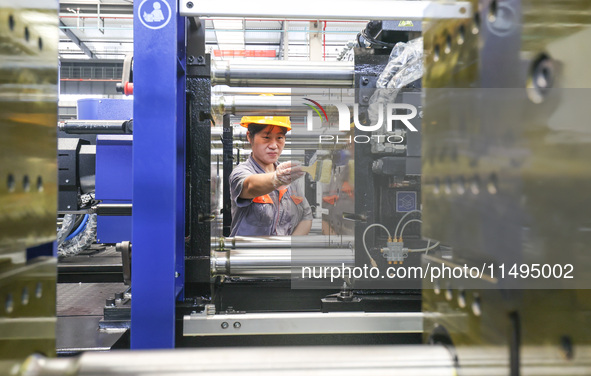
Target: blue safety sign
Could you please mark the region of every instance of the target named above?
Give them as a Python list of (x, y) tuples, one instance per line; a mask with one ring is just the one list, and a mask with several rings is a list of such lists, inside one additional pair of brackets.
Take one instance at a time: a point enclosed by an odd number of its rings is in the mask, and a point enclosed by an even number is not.
[(398, 212), (409, 212), (413, 210), (417, 209), (417, 196), (416, 192), (400, 191), (396, 193), (396, 203), (397, 201), (396, 210)]
[(148, 28), (153, 29), (158, 29), (162, 28), (168, 24), (171, 18), (172, 12), (169, 4), (164, 0), (145, 0), (140, 4), (138, 15), (142, 24)]

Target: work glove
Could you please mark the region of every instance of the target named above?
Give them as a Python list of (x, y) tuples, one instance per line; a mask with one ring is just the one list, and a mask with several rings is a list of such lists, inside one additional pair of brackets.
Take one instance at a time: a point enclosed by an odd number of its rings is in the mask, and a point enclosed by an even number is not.
[(273, 176), (273, 184), (275, 189), (278, 189), (279, 187), (286, 186), (305, 175), (305, 172), (301, 168), (300, 163), (295, 161), (289, 161), (280, 164), (277, 166)]

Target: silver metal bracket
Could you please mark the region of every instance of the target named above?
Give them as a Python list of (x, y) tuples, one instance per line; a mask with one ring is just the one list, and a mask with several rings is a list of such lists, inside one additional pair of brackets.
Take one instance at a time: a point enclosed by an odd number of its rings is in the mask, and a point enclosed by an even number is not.
[(216, 315), (196, 313), (184, 316), (183, 336), (215, 336), (238, 335), (321, 334), (347, 334), (370, 333), (421, 333), (423, 328), (423, 313), (384, 313), (346, 312), (320, 313), (316, 311), (307, 313), (281, 313), (221, 314)]
[(361, 1), (349, 0), (330, 1), (300, 0), (297, 7), (292, 8), (289, 12), (283, 3), (273, 0), (244, 1), (240, 0), (212, 1), (180, 0), (180, 15), (188, 17), (236, 17), (274, 19), (331, 20), (356, 20), (360, 21), (379, 20), (403, 20), (444, 19), (458, 19), (472, 17), (471, 2), (402, 1), (390, 1), (368, 0)]

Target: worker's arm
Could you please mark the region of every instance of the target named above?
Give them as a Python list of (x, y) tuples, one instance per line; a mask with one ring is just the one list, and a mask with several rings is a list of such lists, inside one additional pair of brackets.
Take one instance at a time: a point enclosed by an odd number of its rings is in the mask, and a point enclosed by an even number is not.
[(275, 181), (274, 177), (275, 173), (266, 173), (262, 174), (253, 174), (245, 178), (243, 183), (242, 190), (238, 198), (247, 199), (253, 199), (253, 198), (268, 194), (275, 189)]
[(312, 225), (312, 220), (302, 220), (296, 227), (291, 235), (295, 236), (308, 235), (311, 229)]
[(305, 173), (298, 164), (290, 161), (279, 164), (275, 171), (271, 173), (257, 174), (248, 175), (244, 180), (239, 198), (244, 199), (252, 199), (259, 196), (267, 194), (282, 186), (288, 185), (295, 180), (303, 176)]

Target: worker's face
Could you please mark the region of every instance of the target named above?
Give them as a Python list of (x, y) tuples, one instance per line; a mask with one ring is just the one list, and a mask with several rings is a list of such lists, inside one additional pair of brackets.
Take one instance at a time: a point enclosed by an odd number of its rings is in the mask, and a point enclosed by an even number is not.
[(264, 129), (254, 135), (254, 139), (249, 133), (249, 139), (252, 149), (253, 155), (258, 162), (267, 165), (275, 163), (281, 154), (285, 144), (285, 136), (281, 127), (269, 125)]

